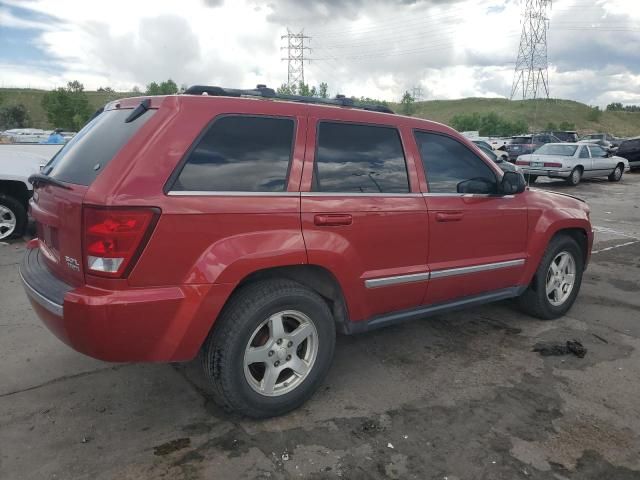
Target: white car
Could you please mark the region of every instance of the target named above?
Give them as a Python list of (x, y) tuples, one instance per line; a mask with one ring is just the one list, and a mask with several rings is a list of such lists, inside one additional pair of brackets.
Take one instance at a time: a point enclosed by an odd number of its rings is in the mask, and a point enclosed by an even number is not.
[(605, 176), (612, 182), (617, 182), (621, 180), (623, 173), (629, 171), (629, 163), (625, 158), (614, 156), (598, 145), (579, 143), (548, 143), (538, 148), (535, 152), (517, 157), (516, 165), (520, 166), (525, 177), (532, 183), (540, 176), (565, 179), (569, 185), (577, 185), (582, 178), (600, 177)]

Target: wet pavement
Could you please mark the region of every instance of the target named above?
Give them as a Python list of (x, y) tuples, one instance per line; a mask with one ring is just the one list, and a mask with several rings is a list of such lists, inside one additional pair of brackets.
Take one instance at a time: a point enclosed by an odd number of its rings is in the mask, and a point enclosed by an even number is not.
[[(621, 184), (589, 180), (572, 189), (561, 182), (541, 181), (539, 187), (575, 194), (589, 200), (597, 238), (591, 263), (584, 277), (581, 293), (569, 315), (548, 323), (519, 314), (509, 301), (431, 318), (357, 336), (339, 338), (334, 363), (324, 386), (300, 410), (274, 420), (254, 421), (226, 415), (213, 404), (196, 362), (177, 365), (147, 364), (113, 365), (86, 358), (61, 344), (36, 319), (21, 289), (17, 269), (25, 243), (0, 244), (0, 479), (227, 479), (242, 478), (451, 479), (640, 479), (640, 174), (626, 174)], [(587, 349), (586, 356), (543, 356), (531, 350), (538, 342), (563, 342), (576, 339)]]

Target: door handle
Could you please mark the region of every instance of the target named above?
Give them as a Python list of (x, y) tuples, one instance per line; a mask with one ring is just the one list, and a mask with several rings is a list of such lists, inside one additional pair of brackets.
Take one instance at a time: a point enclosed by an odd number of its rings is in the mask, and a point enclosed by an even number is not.
[(319, 214), (314, 216), (314, 221), (315, 225), (322, 226), (335, 226), (352, 225), (352, 215), (348, 214)]
[(436, 214), (436, 221), (441, 222), (447, 222), (458, 221), (462, 220), (463, 216), (463, 212), (439, 212), (437, 213)]

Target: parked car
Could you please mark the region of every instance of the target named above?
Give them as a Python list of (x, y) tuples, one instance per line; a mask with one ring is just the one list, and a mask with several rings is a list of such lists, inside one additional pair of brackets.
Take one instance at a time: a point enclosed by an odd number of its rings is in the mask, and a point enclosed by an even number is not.
[(510, 159), (506, 151), (499, 150), (495, 150), (491, 144), (486, 141), (482, 140), (472, 140), (472, 142), (478, 146), (484, 151), (489, 151), (493, 154), (489, 156), (493, 161), (495, 156), (496, 158), (506, 162)]
[(39, 237), (30, 242), (19, 272), (34, 310), (53, 333), (79, 352), (108, 361), (189, 361), (199, 354), (218, 403), (251, 418), (285, 414), (305, 402), (322, 382), (330, 366), (337, 332), (352, 334), (496, 300), (516, 298), (523, 311), (546, 320), (564, 315), (575, 301), (594, 241), (587, 203), (570, 196), (527, 188), (521, 173), (503, 172), (470, 142), (446, 125), (394, 114), (384, 106), (355, 106), (349, 98), (326, 99), (279, 95), (263, 86), (250, 90), (198, 86), (178, 95), (122, 99), (108, 105), (38, 174), (31, 177), (35, 191), (30, 204)]
[(550, 132), (545, 132), (558, 138), (562, 142), (566, 142), (573, 143), (578, 142), (579, 138), (576, 131), (552, 131)]
[(583, 136), (580, 140), (585, 142), (597, 144), (605, 148), (611, 148), (618, 147), (623, 140), (610, 134), (604, 133), (595, 133), (593, 134), (588, 134)]
[(616, 155), (627, 159), (629, 163), (631, 169), (640, 168), (640, 137), (635, 137), (623, 141), (616, 152)]
[(15, 144), (0, 144), (0, 241), (11, 238), (23, 236), (27, 227), (27, 214), (28, 202), (32, 193), (32, 186), (28, 181), (29, 176), (39, 171), (40, 166), (46, 164), (62, 146), (58, 145), (30, 144), (19, 143)]
[(528, 154), (533, 152), (546, 143), (556, 143), (561, 141), (552, 135), (548, 134), (535, 134), (533, 135), (521, 135), (512, 137), (510, 141), (506, 146), (506, 150), (509, 156), (509, 161), (516, 163), (515, 162), (518, 156)]
[(509, 162), (502, 156), (498, 156), (499, 152), (485, 146), (474, 141), (477, 147), (492, 161), (497, 164), (500, 169), (504, 171), (520, 171), (519, 167)]
[(620, 181), (624, 172), (629, 171), (629, 164), (627, 160), (621, 157), (613, 156), (599, 145), (593, 144), (571, 143), (550, 143), (542, 146), (532, 154), (519, 156), (515, 164), (521, 167), (523, 172), (531, 184), (540, 176), (565, 179), (569, 185), (575, 186), (584, 178), (607, 176), (609, 181), (616, 182)]

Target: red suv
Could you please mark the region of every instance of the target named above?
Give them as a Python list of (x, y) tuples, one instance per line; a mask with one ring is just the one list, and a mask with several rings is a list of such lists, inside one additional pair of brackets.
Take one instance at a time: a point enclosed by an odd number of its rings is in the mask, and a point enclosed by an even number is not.
[(569, 310), (578, 293), (593, 240), (587, 204), (570, 196), (526, 188), (521, 173), (501, 171), (470, 142), (446, 125), (397, 115), (381, 107), (356, 107), (345, 97), (330, 100), (278, 95), (261, 85), (252, 91), (193, 86), (184, 95), (125, 99), (109, 104), (31, 181), (35, 186), (30, 208), (39, 236), (30, 242), (19, 272), (34, 309), (52, 332), (75, 350), (106, 361), (189, 361), (199, 354), (218, 401), (225, 407), (255, 418), (279, 415), (301, 405), (322, 382), (332, 361), (336, 332), (352, 334), (408, 320), (503, 299), (516, 298), (524, 311), (543, 319), (557, 318)]

